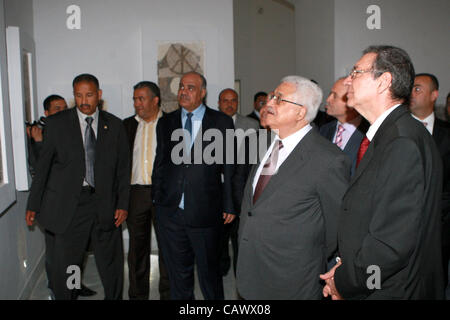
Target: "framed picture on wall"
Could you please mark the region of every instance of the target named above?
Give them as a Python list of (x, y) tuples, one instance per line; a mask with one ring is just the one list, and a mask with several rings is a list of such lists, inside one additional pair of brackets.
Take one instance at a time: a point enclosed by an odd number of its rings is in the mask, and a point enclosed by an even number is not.
[[(13, 164), (12, 137), (10, 117), (10, 113), (8, 93), (8, 73), (6, 61), (6, 56), (2, 54), (0, 57), (0, 216), (4, 213), (6, 209), (12, 205), (16, 200), (16, 195), (14, 171)], [(5, 29), (2, 24), (0, 27), (0, 52), (6, 52), (5, 41)]]
[(10, 107), (13, 152), (14, 158), (14, 163), (15, 183), (17, 191), (28, 191), (31, 185), (31, 178), (28, 161), (28, 138), (26, 132), (26, 123), (32, 123), (37, 117), (36, 98), (35, 63), (35, 50), (33, 40), (20, 32), (19, 28), (10, 26), (6, 30), (7, 58), (8, 68)]

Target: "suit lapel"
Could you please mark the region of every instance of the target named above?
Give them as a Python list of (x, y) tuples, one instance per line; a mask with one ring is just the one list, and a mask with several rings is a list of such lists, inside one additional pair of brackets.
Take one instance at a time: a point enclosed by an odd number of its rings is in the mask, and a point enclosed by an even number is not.
[[(254, 205), (255, 207), (264, 202), (271, 194), (276, 192), (277, 188), (285, 181), (291, 177), (293, 172), (297, 172), (306, 162), (306, 157), (311, 144), (315, 138), (314, 135), (318, 134), (312, 128), (296, 146), (289, 155), (279, 168), (276, 174), (272, 176), (267, 185)], [(252, 183), (255, 176), (257, 167), (254, 169)], [(252, 195), (253, 198), (253, 192)]]
[(107, 119), (103, 111), (99, 111), (98, 124), (97, 129), (96, 150), (95, 157), (96, 159), (95, 164), (99, 163), (103, 163), (102, 162), (99, 158), (101, 159), (101, 155), (104, 154), (108, 154), (108, 150), (104, 149), (108, 147), (106, 142), (109, 136), (109, 124)]
[(75, 138), (73, 139), (74, 143), (74, 150), (78, 150), (82, 155), (83, 153), (83, 160), (84, 158), (84, 147), (79, 118), (78, 115), (76, 106), (71, 109), (70, 117), (71, 121), (70, 120), (72, 134), (70, 134), (70, 135)]
[(355, 173), (351, 179), (348, 190), (355, 183), (368, 166), (372, 159), (376, 148), (378, 144), (382, 143), (385, 136), (389, 130), (401, 116), (408, 112), (405, 106), (401, 105), (391, 112), (388, 116), (383, 122), (377, 131), (370, 144), (359, 165), (356, 169)]

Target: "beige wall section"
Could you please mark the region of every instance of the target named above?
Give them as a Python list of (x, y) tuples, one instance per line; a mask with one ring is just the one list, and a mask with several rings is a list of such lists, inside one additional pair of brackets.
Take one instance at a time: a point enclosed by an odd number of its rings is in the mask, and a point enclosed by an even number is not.
[(295, 54), (295, 12), (287, 6), (272, 0), (233, 0), (234, 18), (235, 70), (235, 77), (241, 81), (241, 114), (245, 115), (253, 111), (253, 95), (259, 91), (272, 91), (277, 85), (282, 77), (296, 73)]

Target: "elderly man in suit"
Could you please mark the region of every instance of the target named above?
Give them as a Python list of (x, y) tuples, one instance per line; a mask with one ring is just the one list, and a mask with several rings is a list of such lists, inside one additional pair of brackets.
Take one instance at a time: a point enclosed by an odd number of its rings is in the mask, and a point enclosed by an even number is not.
[(347, 106), (347, 88), (344, 84), (345, 78), (340, 78), (334, 84), (328, 97), (327, 98), (325, 108), (328, 115), (336, 119), (320, 127), (320, 134), (334, 143), (349, 157), (352, 164), (351, 171), (351, 176), (354, 173), (356, 165), (357, 153), (362, 140), (369, 125), (367, 121), (361, 117), (355, 109)]
[(321, 136), (310, 124), (316, 115), (322, 98), (322, 90), (308, 79), (297, 76), (290, 76), (282, 79), (280, 84), (268, 97), (265, 122), (277, 135), (262, 160), (253, 166), (245, 188), (241, 210), (241, 221), (239, 231), (239, 253), (237, 269), (237, 288), (243, 299), (320, 299), (322, 290), (319, 274), (323, 272), (337, 247), (337, 218), (342, 196), (347, 187), (350, 170), (350, 162), (341, 150)]
[[(151, 195), (152, 182), (151, 178), (154, 159), (156, 151), (156, 126), (163, 113), (160, 109), (161, 101), (160, 89), (155, 83), (148, 81), (142, 81), (133, 86), (133, 97), (135, 114), (123, 121), (129, 141), (131, 170), (131, 176), (130, 199), (128, 217), (126, 222), (130, 237), (128, 257), (129, 281), (129, 300), (149, 300), (151, 238), (151, 227), (154, 220), (154, 208)], [(160, 299), (165, 300), (170, 298), (168, 276), (162, 258), (162, 252), (158, 244), (159, 286)]]
[[(224, 298), (222, 280), (219, 271), (220, 235), (223, 225), (232, 222), (235, 216), (232, 199), (231, 181), (235, 165), (226, 163), (226, 143), (223, 150), (215, 150), (225, 158), (211, 161), (202, 157), (206, 148), (210, 150), (213, 142), (202, 137), (206, 131), (214, 132), (226, 137), (226, 131), (234, 129), (232, 119), (219, 111), (212, 110), (202, 103), (206, 94), (206, 79), (198, 72), (190, 72), (182, 76), (179, 86), (178, 101), (181, 108), (160, 118), (157, 127), (157, 147), (152, 179), (152, 193), (156, 215), (156, 226), (159, 231), (160, 245), (163, 251), (163, 258), (169, 273), (171, 299), (194, 300), (194, 261), (197, 265), (198, 277), (202, 292), (205, 299), (219, 300)], [(182, 145), (183, 159), (179, 159), (179, 145)]]
[(42, 150), (28, 200), (26, 217), (27, 225), (33, 225), (35, 218), (47, 230), (54, 233), (54, 249), (53, 288), (56, 299), (75, 299), (76, 281), (73, 288), (67, 285), (72, 265), (81, 267), (89, 239), (92, 244), (97, 266), (104, 288), (106, 299), (121, 299), (123, 287), (123, 257), (121, 225), (127, 217), (129, 194), (129, 153), (127, 137), (121, 120), (109, 113), (97, 109), (102, 92), (96, 77), (89, 74), (82, 74), (73, 79), (73, 86), (76, 108), (65, 110), (47, 118)]
[(331, 295), (333, 299), (442, 299), (444, 295), (441, 244), (441, 222), (442, 162), (436, 145), (424, 126), (412, 118), (405, 105), (409, 100), (414, 80), (414, 67), (407, 53), (402, 49), (390, 46), (371, 46), (366, 49), (345, 81), (348, 88), (348, 105), (352, 106), (371, 124), (362, 142), (358, 158), (362, 158), (344, 196), (338, 227), (338, 244), (341, 261), (326, 274), (321, 276), (326, 282), (323, 292), (325, 296)]
[(416, 74), (415, 78), (409, 107), (413, 117), (425, 125), (425, 126), (434, 139), (440, 153), (443, 163), (443, 173), (442, 214), (442, 240), (444, 276), (444, 287), (448, 286), (448, 268), (450, 253), (450, 124), (437, 118), (434, 112), (435, 104), (439, 94), (439, 84), (438, 79), (432, 74), (426, 73)]
[[(246, 150), (241, 148), (241, 144), (251, 135), (256, 135), (259, 128), (260, 127), (259, 122), (249, 117), (243, 116), (237, 113), (238, 105), (238, 95), (236, 91), (230, 88), (220, 91), (218, 102), (219, 110), (233, 118), (235, 129), (244, 131), (239, 133), (243, 139), (237, 139), (237, 144), (236, 149), (238, 152)], [(224, 225), (221, 243), (221, 256), (220, 269), (222, 276), (226, 275), (230, 267), (230, 257), (228, 248), (229, 240), (231, 239), (233, 254), (233, 268), (235, 273), (236, 267), (238, 251), (237, 238), (237, 234), (239, 223), (239, 219), (237, 216), (232, 223)], [(237, 155), (238, 160), (241, 155)]]

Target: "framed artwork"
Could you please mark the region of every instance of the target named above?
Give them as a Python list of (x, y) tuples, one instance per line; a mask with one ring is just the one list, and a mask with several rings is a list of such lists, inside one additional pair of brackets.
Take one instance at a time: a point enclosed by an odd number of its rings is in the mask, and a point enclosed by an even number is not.
[[(8, 91), (8, 75), (6, 55), (2, 54), (0, 57), (0, 215), (2, 215), (16, 200), (15, 177), (14, 176), (12, 144), (12, 137), (9, 102)], [(0, 27), (0, 52), (6, 52), (5, 39), (5, 28), (3, 24)]]
[(177, 42), (158, 42), (158, 82), (161, 90), (162, 110), (166, 112), (170, 112), (176, 110), (178, 107), (177, 96), (179, 83), (182, 76), (185, 72), (195, 71), (203, 75), (204, 71), (204, 53), (205, 47), (204, 42), (200, 41), (198, 42), (183, 43)]
[(36, 96), (35, 63), (35, 50), (33, 40), (20, 32), (19, 28), (10, 26), (6, 30), (7, 56), (8, 69), (11, 124), (12, 133), (14, 162), (15, 183), (17, 191), (28, 191), (31, 185), (31, 177), (28, 162), (28, 140), (26, 132), (26, 122), (31, 123), (37, 119)]

